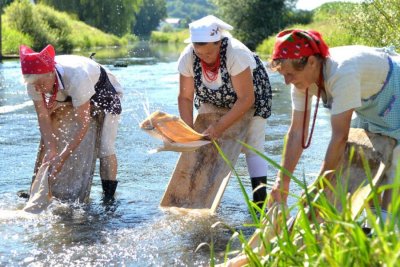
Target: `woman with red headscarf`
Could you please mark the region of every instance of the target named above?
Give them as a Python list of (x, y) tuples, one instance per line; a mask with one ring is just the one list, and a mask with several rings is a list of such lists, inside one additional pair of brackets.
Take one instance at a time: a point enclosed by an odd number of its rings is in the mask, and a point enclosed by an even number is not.
[[(287, 147), (282, 160), (284, 168), (293, 173), (302, 153), (310, 144), (319, 102), (321, 98), (324, 105), (330, 109), (332, 133), (320, 173), (336, 169), (344, 152), (350, 127), (362, 128), (373, 133), (379, 133), (400, 141), (400, 56), (389, 49), (368, 47), (359, 45), (328, 48), (318, 31), (294, 29), (280, 32), (277, 36), (272, 57), (271, 68), (283, 75), (286, 84), (291, 84), (292, 106), (292, 120), (287, 136)], [(279, 172), (271, 193), (272, 201), (286, 203), (289, 190), (290, 177)], [(393, 178), (396, 163), (400, 153), (400, 145), (393, 150), (393, 164), (388, 174)], [(312, 119), (312, 126), (308, 135), (310, 118), (311, 96), (317, 96), (317, 102)], [(352, 121), (353, 112), (358, 116)]]
[[(122, 110), (120, 100), (122, 93), (122, 87), (113, 75), (102, 66), (91, 59), (82, 56), (68, 55), (55, 56), (55, 51), (52, 45), (47, 46), (40, 52), (36, 52), (27, 46), (21, 45), (20, 50), (21, 69), (28, 93), (33, 101), (38, 118), (39, 126), (45, 149), (43, 163), (49, 162), (52, 167), (52, 173), (54, 177), (61, 169), (74, 150), (79, 146), (89, 127), (90, 105), (95, 105), (106, 113), (102, 127), (100, 147), (98, 156), (100, 160), (100, 172), (105, 200), (113, 198), (118, 183), (116, 179), (117, 171), (117, 161), (114, 144), (117, 132), (119, 117)], [(66, 145), (61, 153), (57, 152), (54, 132), (51, 126), (50, 114), (57, 102), (71, 101), (74, 108), (74, 117), (80, 129)]]

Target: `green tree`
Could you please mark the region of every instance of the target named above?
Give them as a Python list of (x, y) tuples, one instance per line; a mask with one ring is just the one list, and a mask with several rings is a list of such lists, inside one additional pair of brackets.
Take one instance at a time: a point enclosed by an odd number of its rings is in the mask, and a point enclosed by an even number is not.
[(234, 26), (234, 36), (244, 42), (253, 51), (260, 42), (270, 35), (277, 32), (281, 29), (286, 26), (288, 22), (287, 15), (292, 9), (296, 0), (271, 0), (267, 1), (263, 0), (249, 0), (245, 1), (241, 0), (212, 0), (218, 8), (218, 14), (220, 18)]
[(366, 0), (365, 2), (355, 5), (351, 15), (341, 17), (341, 26), (347, 29), (359, 38), (359, 42), (366, 45), (375, 46), (395, 46), (396, 48), (400, 48), (400, 40), (399, 36), (400, 28), (400, 1), (396, 0)]
[(174, 17), (184, 19), (189, 23), (194, 20), (196, 20), (207, 15), (215, 13), (215, 7), (211, 0), (166, 0), (167, 6), (167, 12), (169, 17)]
[(37, 2), (52, 6), (58, 10), (65, 11), (74, 14), (80, 20), (86, 23), (104, 31), (110, 33), (121, 36), (131, 32), (131, 25), (135, 25), (135, 14), (138, 13), (143, 0), (100, 0), (102, 1), (94, 0), (71, 0), (67, 1), (49, 0), (41, 0)]
[(140, 36), (149, 36), (152, 30), (156, 29), (159, 24), (160, 20), (167, 16), (166, 4), (165, 0), (146, 0), (140, 8), (140, 10), (136, 16), (136, 22), (133, 26), (133, 34)]
[(50, 43), (54, 45), (59, 49), (63, 51), (71, 51), (72, 46), (68, 41), (68, 36), (71, 31), (71, 29), (67, 21), (64, 17), (59, 17), (55, 15), (50, 7), (42, 5), (33, 5), (27, 0), (16, 0), (10, 5), (6, 7), (5, 12), (7, 16), (4, 17), (4, 23), (8, 25), (12, 29), (18, 30), (22, 33), (28, 36), (31, 36), (34, 41), (31, 48), (38, 50), (44, 47), (44, 45)]
[(3, 9), (3, 8), (13, 2), (13, 0), (0, 0), (0, 7), (2, 11)]

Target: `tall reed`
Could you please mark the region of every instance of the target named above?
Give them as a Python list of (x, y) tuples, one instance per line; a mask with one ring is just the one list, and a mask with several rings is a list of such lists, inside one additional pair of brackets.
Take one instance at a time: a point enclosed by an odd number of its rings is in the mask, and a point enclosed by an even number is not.
[[(397, 173), (393, 184), (377, 187), (372, 187), (372, 191), (363, 203), (363, 212), (352, 217), (352, 209), (351, 197), (347, 193), (347, 184), (340, 182), (350, 174), (348, 170), (341, 169), (336, 172), (336, 186), (324, 177), (318, 177), (312, 185), (307, 186), (304, 173), (302, 179), (296, 178), (281, 166), (270, 158), (244, 143), (241, 144), (251, 150), (267, 161), (273, 167), (290, 176), (292, 181), (303, 190), (302, 196), (290, 195), (297, 200), (291, 207), (279, 206), (281, 213), (279, 231), (271, 232), (265, 231), (268, 227), (273, 228), (271, 219), (265, 214), (266, 202), (261, 209), (251, 201), (245, 190), (240, 177), (216, 142), (213, 142), (220, 154), (231, 168), (238, 182), (253, 221), (253, 223), (244, 226), (254, 228), (255, 232), (251, 240), (242, 233), (226, 225), (223, 225), (232, 231), (232, 235), (226, 247), (224, 262), (234, 263), (228, 259), (238, 255), (238, 251), (231, 251), (233, 240), (239, 240), (242, 249), (239, 253), (246, 258), (248, 266), (393, 266), (399, 266), (400, 258), (400, 168), (398, 164)], [(385, 212), (380, 209), (379, 202), (380, 194), (387, 189), (393, 189), (393, 196), (387, 212), (390, 216), (387, 220), (383, 220)], [(372, 185), (372, 175), (366, 159), (361, 155), (367, 181)], [(326, 192), (331, 190), (337, 203), (332, 203)], [(259, 246), (255, 250), (252, 242), (255, 235), (259, 240)], [(349, 161), (351, 162), (354, 156), (354, 149), (350, 151)], [(211, 266), (215, 265), (214, 251), (212, 253)], [(335, 204), (339, 203), (342, 208), (338, 209)], [(217, 223), (213, 227), (222, 225)], [(238, 264), (232, 266), (242, 266)]]

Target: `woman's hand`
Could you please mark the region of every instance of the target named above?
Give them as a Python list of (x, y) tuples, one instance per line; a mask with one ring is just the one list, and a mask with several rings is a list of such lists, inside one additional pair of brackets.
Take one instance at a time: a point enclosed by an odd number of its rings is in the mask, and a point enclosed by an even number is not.
[(50, 176), (53, 180), (61, 170), (65, 162), (65, 159), (59, 155), (58, 155), (54, 157), (49, 161), (50, 167)]
[(47, 163), (52, 160), (52, 159), (58, 155), (56, 148), (50, 148), (48, 149), (47, 149), (44, 157), (42, 163)]
[(271, 207), (273, 203), (282, 203), (286, 205), (288, 196), (290, 181), (283, 181), (278, 177), (274, 184), (270, 193), (270, 199), (268, 205), (270, 207)]
[(221, 137), (223, 133), (223, 129), (222, 131), (218, 126), (218, 124), (212, 124), (201, 134), (203, 134), (209, 138), (209, 139), (213, 140), (217, 139)]

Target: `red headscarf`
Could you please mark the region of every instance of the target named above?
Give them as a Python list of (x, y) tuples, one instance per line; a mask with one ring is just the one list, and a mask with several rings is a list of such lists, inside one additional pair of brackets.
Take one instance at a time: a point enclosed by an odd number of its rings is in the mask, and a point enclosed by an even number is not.
[(21, 69), (23, 74), (41, 74), (48, 73), (53, 71), (55, 67), (55, 60), (54, 62), (55, 55), (55, 51), (53, 45), (47, 45), (41, 52), (37, 53), (27, 46), (21, 45), (20, 48), (20, 53)]
[(296, 29), (292, 30), (286, 30), (279, 33), (276, 37), (272, 58), (273, 60), (280, 59), (298, 59), (303, 57), (307, 57), (312, 55), (319, 54), (325, 59), (329, 55), (329, 48), (323, 40), (321, 35), (319, 32), (312, 30), (303, 30)]

